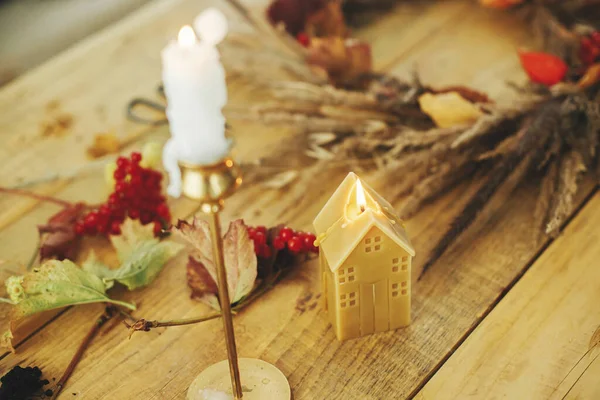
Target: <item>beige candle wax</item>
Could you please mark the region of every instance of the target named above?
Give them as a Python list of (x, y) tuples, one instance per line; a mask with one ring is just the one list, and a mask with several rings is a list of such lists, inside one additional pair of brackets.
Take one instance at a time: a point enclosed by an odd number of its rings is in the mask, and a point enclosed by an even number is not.
[(392, 330), (410, 324), (411, 286), (411, 261), (415, 254), (402, 222), (391, 205), (369, 186), (361, 182), (355, 173), (350, 172), (328, 201), (313, 222), (317, 235), (316, 243), (320, 248), (319, 256), (323, 295), (330, 320), (338, 339), (343, 340), (354, 338), (377, 332)]

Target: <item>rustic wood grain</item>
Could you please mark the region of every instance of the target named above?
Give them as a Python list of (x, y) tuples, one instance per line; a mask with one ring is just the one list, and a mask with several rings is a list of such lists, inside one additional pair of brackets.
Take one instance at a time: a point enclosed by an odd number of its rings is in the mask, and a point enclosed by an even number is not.
[[(476, 224), (422, 280), (414, 284), (413, 324), (405, 329), (342, 343), (337, 342), (316, 299), (319, 289), (317, 262), (308, 262), (266, 296), (235, 317), (235, 325), (240, 355), (273, 361), (288, 377), (296, 399), (361, 399), (404, 398), (416, 392), (489, 311), (539, 250), (531, 230), (536, 193), (531, 187), (523, 187), (499, 205), (487, 224)], [(10, 144), (0, 150), (7, 161), (0, 170), (0, 183), (7, 184), (84, 164), (84, 147), (95, 132), (115, 126), (124, 135), (143, 129), (123, 121), (123, 105), (134, 95), (151, 95), (160, 70), (159, 51), (174, 31), (212, 1), (172, 0), (153, 3), (110, 29), (95, 36), (0, 92), (0, 105), (8, 112), (0, 116), (0, 126), (7, 132)], [(357, 34), (375, 40), (375, 53), (381, 64), (398, 72), (408, 71), (404, 59), (418, 60), (419, 67), (427, 68), (429, 58), (437, 66), (427, 70), (426, 82), (438, 85), (448, 82), (478, 82), (480, 88), (494, 87), (498, 80), (523, 78), (512, 49), (525, 36), (523, 27), (513, 22), (505, 26), (488, 15), (491, 25), (478, 21), (488, 14), (467, 0), (443, 6), (457, 15), (448, 19), (434, 7), (415, 6), (412, 18), (388, 16), (383, 19), (381, 35), (378, 23)], [(188, 385), (203, 368), (226, 356), (220, 322), (212, 321), (195, 326), (170, 328), (137, 335), (127, 341), (127, 330), (119, 325), (107, 326), (91, 346), (66, 387), (62, 397), (82, 396), (86, 399), (160, 399), (183, 398)], [(313, 168), (304, 173), (298, 182), (281, 192), (245, 185), (227, 204), (224, 221), (242, 217), (252, 224), (288, 223), (296, 228), (310, 229), (311, 222), (347, 170)], [(102, 310), (99, 304), (68, 309), (37, 330), (24, 330), (30, 336), (17, 347), (18, 352), (0, 358), (0, 372), (20, 363), (41, 366), (47, 376), (58, 378), (92, 322)], [(112, 291), (110, 295), (138, 302), (137, 317), (165, 319), (195, 316), (209, 311), (206, 307), (190, 300), (185, 289), (184, 257), (171, 262), (152, 286), (130, 293)], [(35, 244), (35, 225), (57, 210), (53, 206), (36, 204), (23, 208), (23, 199), (0, 199), (0, 216), (6, 216), (0, 232), (2, 259), (25, 263)], [(406, 224), (418, 253), (417, 267), (473, 188), (462, 187), (427, 208)], [(237, 156), (244, 160), (258, 155), (275, 154), (291, 140), (287, 129), (233, 122)], [(61, 197), (98, 202), (106, 195), (101, 173), (91, 173), (69, 181), (50, 184), (44, 189)], [(36, 133), (47, 102), (56, 99), (75, 116), (74, 132), (61, 138), (40, 139)], [(231, 101), (249, 105), (257, 95), (242, 79), (230, 83)], [(175, 218), (189, 215), (197, 206), (188, 200), (171, 201)], [(501, 42), (482, 53), (472, 48), (478, 36)], [(144, 132), (144, 138), (166, 139), (168, 132), (165, 127)], [(394, 42), (393, 18), (408, 24)], [(295, 307), (298, 300), (311, 296), (308, 307)], [(385, 196), (390, 188), (376, 185), (375, 189)], [(577, 202), (593, 187), (587, 182)], [(455, 22), (459, 15), (471, 24)], [(503, 99), (507, 92), (491, 90)], [(378, 45), (380, 39), (390, 44)]]
[[(416, 399), (442, 399), (475, 398), (497, 399), (505, 398), (548, 399), (576, 398), (591, 399), (600, 391), (597, 372), (598, 339), (591, 340), (600, 325), (600, 310), (597, 305), (600, 295), (600, 271), (598, 267), (600, 231), (596, 228), (600, 223), (600, 195), (596, 194), (583, 211), (570, 222), (562, 236), (552, 243), (528, 271), (417, 395)], [(595, 379), (590, 378), (596, 372)]]

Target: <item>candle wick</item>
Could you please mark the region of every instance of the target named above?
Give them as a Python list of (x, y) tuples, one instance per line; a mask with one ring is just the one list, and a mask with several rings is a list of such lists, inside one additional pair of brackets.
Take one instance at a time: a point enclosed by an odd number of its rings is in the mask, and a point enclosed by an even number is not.
[(365, 211), (365, 206), (364, 205), (360, 205), (360, 209), (362, 213), (363, 212)]

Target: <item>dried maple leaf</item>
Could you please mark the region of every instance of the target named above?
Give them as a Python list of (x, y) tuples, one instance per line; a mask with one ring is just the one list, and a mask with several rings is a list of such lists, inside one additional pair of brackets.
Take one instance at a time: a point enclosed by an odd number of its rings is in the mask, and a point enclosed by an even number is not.
[(68, 259), (74, 259), (77, 253), (81, 239), (81, 237), (75, 233), (74, 227), (76, 222), (86, 211), (86, 205), (83, 203), (76, 203), (76, 204), (68, 206), (50, 218), (46, 224), (37, 226), (41, 238), (40, 251), (40, 260), (55, 258), (59, 260)]
[[(212, 246), (210, 241), (208, 223), (195, 219), (191, 224), (184, 221), (179, 221), (174, 231), (194, 247), (194, 251), (191, 256), (196, 259), (187, 263), (188, 286), (192, 288), (192, 296), (219, 310), (218, 300), (214, 290), (217, 280), (216, 269), (212, 255)], [(231, 303), (236, 303), (252, 291), (257, 277), (257, 258), (254, 251), (254, 245), (248, 234), (246, 226), (241, 219), (231, 222), (228, 230), (223, 239), (224, 260), (228, 283), (228, 290)]]
[(308, 49), (307, 62), (312, 65), (325, 70), (330, 79), (336, 83), (341, 83), (352, 79), (371, 71), (372, 67), (372, 58), (370, 45), (365, 42), (353, 39), (346, 39), (339, 37), (328, 37), (326, 38), (313, 38), (310, 43)]
[(455, 126), (472, 124), (480, 118), (484, 114), (477, 106), (464, 98), (458, 92), (449, 92), (440, 94), (426, 93), (417, 98), (422, 111), (429, 116), (436, 124), (439, 128), (447, 128)]

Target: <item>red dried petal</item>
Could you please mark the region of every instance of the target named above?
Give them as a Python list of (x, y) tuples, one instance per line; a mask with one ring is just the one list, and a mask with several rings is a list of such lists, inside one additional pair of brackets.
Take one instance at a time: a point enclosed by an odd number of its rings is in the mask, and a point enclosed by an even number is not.
[(549, 86), (553, 85), (562, 81), (567, 73), (568, 67), (564, 61), (557, 57), (551, 54), (540, 52), (519, 52), (521, 63), (525, 71), (533, 82), (539, 83)]

